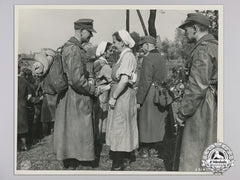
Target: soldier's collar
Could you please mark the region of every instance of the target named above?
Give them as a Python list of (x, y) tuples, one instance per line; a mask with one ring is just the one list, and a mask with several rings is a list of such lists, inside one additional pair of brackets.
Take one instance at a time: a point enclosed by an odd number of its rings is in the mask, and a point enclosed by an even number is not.
[(68, 41), (68, 42), (76, 45), (81, 49), (83, 49), (82, 45), (79, 40), (75, 37), (71, 37)]
[(191, 57), (194, 51), (201, 43), (212, 40), (215, 40), (213, 36), (214, 35), (208, 34), (206, 35), (205, 35), (197, 41), (197, 42), (193, 47), (190, 52), (190, 57)]

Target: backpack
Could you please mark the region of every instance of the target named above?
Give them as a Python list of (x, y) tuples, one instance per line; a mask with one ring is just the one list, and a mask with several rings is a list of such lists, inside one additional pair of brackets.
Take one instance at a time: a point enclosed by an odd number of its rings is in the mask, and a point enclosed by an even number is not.
[(66, 91), (68, 88), (68, 81), (66, 73), (64, 72), (62, 58), (62, 53), (64, 46), (63, 46), (59, 48), (58, 48), (56, 53), (53, 59), (52, 65), (50, 67), (48, 71), (44, 77), (43, 81), (43, 85), (42, 87), (45, 93), (53, 95), (55, 94), (59, 94)]

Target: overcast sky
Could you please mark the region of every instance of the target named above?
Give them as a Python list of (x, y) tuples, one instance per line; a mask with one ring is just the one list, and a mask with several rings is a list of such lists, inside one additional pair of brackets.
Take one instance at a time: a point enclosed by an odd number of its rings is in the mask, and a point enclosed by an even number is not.
[[(92, 44), (97, 44), (103, 40), (112, 42), (112, 34), (116, 31), (126, 28), (126, 10), (121, 9), (111, 10), (103, 9), (101, 10), (71, 9), (19, 9), (18, 22), (19, 26), (17, 30), (18, 36), (18, 53), (26, 53), (40, 51), (40, 49), (46, 47), (56, 49), (69, 39), (74, 33), (73, 22), (81, 18), (90, 18), (94, 20), (94, 27), (97, 32), (91, 40)], [(170, 40), (174, 40), (176, 28), (185, 20), (187, 13), (194, 11), (174, 10), (166, 10), (164, 11), (158, 10), (156, 17), (156, 31), (163, 41), (166, 37)], [(136, 10), (130, 10), (130, 32), (135, 31), (142, 35), (144, 35)], [(141, 10), (145, 25), (147, 25), (149, 14), (149, 10)]]

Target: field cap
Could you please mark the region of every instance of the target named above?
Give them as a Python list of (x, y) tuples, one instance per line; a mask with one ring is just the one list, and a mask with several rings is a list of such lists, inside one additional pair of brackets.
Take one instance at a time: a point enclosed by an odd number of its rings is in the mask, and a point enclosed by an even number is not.
[(156, 44), (156, 39), (154, 37), (150, 36), (145, 36), (139, 41), (138, 45), (143, 45), (141, 44), (147, 43)]
[(88, 31), (96, 33), (95, 29), (93, 27), (93, 20), (91, 19), (80, 19), (74, 22), (74, 29), (77, 30), (82, 28), (88, 30)]
[(183, 24), (179, 26), (179, 28), (184, 29), (184, 27), (190, 23), (197, 23), (208, 27), (210, 26), (210, 22), (207, 16), (204, 15), (199, 13), (189, 13), (187, 16), (187, 17), (184, 23)]

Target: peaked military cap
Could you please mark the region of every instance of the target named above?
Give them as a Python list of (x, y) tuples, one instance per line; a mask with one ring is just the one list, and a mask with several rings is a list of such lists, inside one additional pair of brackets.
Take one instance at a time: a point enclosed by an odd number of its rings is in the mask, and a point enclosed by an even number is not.
[(80, 29), (82, 28), (92, 32), (96, 33), (95, 29), (93, 27), (93, 20), (91, 19), (80, 19), (74, 22), (74, 28), (75, 30)]
[(183, 24), (179, 26), (179, 28), (184, 29), (184, 27), (190, 23), (197, 23), (208, 27), (210, 26), (210, 22), (207, 16), (204, 15), (199, 13), (189, 13), (187, 16), (187, 17), (184, 23)]
[(145, 36), (139, 41), (138, 45), (143, 45), (141, 44), (147, 43), (156, 44), (156, 39), (154, 37), (150, 36)]

